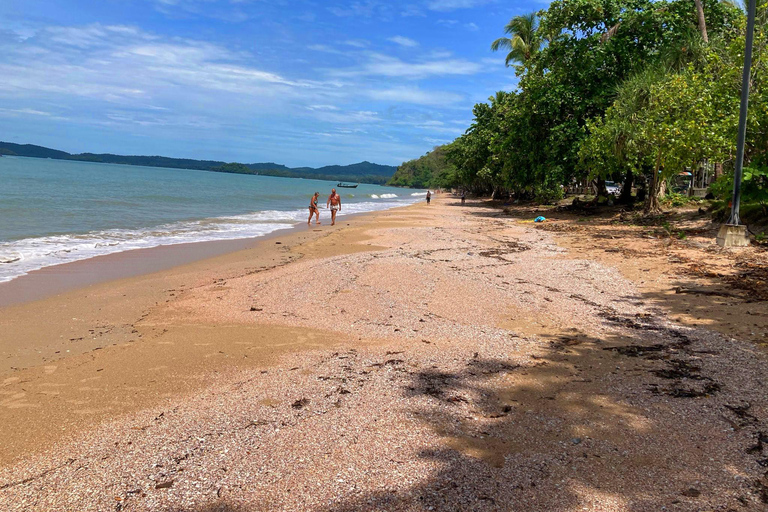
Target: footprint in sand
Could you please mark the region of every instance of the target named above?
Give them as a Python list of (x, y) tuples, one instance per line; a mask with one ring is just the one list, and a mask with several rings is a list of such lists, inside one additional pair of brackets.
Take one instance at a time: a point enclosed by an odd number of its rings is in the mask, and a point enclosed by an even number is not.
[(50, 374), (54, 373), (57, 369), (57, 366), (53, 365), (49, 365), (51, 366), (44, 366), (44, 373), (46, 374)]
[(101, 412), (110, 410), (112, 408), (106, 407), (108, 408), (94, 409), (78, 409), (71, 411), (76, 414), (83, 415), (96, 414)]
[(26, 396), (26, 392), (17, 393), (8, 398), (4, 400), (0, 401), (0, 406), (10, 409), (40, 407), (40, 404), (35, 404), (27, 402), (22, 399)]
[(5, 407), (9, 409), (30, 408), (38, 408), (42, 406), (39, 404), (34, 404), (26, 402), (12, 402), (14, 403), (5, 404), (1, 404)]
[(66, 403), (74, 405), (84, 405), (90, 402), (90, 400), (77, 400), (69, 399), (71, 400), (66, 400)]
[(21, 379), (18, 377), (11, 377), (3, 380), (3, 386), (9, 385), (15, 383), (19, 381)]

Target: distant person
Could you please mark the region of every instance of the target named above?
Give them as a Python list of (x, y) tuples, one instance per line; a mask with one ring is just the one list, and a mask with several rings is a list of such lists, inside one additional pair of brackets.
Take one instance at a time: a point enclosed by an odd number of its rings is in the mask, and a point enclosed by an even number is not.
[(310, 198), (308, 224), (309, 226), (313, 215), (313, 213), (316, 217), (315, 224), (320, 224), (319, 217), (319, 211), (318, 204), (319, 192), (315, 192), (311, 199)]
[(335, 188), (333, 188), (331, 194), (328, 198), (327, 203), (327, 207), (330, 207), (332, 220), (332, 226), (335, 225), (335, 221), (337, 212), (341, 210), (341, 199)]
[(430, 204), (431, 198), (431, 191), (428, 190), (426, 196), (426, 200), (427, 204)]
[(461, 205), (465, 205), (466, 197), (466, 193), (463, 189), (462, 191), (461, 198)]

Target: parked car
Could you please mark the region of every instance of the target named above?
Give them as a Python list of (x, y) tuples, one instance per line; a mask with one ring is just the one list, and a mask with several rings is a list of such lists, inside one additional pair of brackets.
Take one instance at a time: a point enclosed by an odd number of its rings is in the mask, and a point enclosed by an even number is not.
[(610, 195), (618, 196), (621, 192), (621, 186), (618, 184), (612, 181), (606, 181), (605, 184), (607, 193)]

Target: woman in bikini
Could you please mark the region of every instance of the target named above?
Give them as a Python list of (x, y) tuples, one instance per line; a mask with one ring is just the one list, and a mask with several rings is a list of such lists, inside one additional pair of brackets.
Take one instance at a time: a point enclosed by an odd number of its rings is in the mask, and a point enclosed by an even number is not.
[(319, 192), (315, 192), (310, 201), (309, 208), (309, 212), (308, 225), (310, 224), (313, 214), (316, 216), (316, 224), (320, 224), (319, 219), (319, 215), (318, 202)]

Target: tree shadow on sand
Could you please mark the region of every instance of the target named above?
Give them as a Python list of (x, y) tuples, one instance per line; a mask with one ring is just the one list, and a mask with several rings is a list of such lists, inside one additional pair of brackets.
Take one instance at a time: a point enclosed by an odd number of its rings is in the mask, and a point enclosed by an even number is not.
[[(689, 331), (662, 327), (650, 319), (605, 314), (605, 323), (621, 325), (636, 335), (592, 338), (576, 332), (549, 338), (549, 348), (522, 363), (472, 354), (448, 367), (415, 368), (401, 361), (394, 363), (408, 411), (441, 439), (416, 455), (434, 469), (410, 486), (381, 484), (380, 490), (349, 497), (326, 506), (308, 505), (305, 509), (344, 512), (367, 510), (509, 510), (530, 511), (621, 510), (631, 511), (668, 510), (768, 510), (768, 487), (759, 461), (768, 454), (768, 431), (734, 390), (708, 370), (707, 359), (713, 357)], [(174, 512), (241, 512), (245, 510), (280, 510), (270, 505), (243, 507), (220, 501), (195, 509), (168, 509)]]
[[(422, 451), (418, 456), (430, 460), (438, 469), (427, 479), (405, 490), (376, 492), (323, 509), (338, 512), (365, 510), (518, 510), (533, 511), (613, 509), (635, 511), (659, 510), (766, 509), (766, 497), (758, 482), (733, 479), (739, 471), (729, 463), (712, 461), (738, 460), (742, 454), (729, 453), (734, 444), (719, 444), (724, 428), (739, 420), (739, 409), (724, 407), (714, 398), (723, 392), (720, 384), (693, 362), (697, 345), (682, 332), (639, 323), (637, 328), (655, 329), (655, 340), (615, 337), (604, 341), (579, 335), (551, 338), (549, 353), (524, 366), (497, 359), (469, 358), (463, 369), (450, 371), (432, 368), (413, 373), (403, 393), (420, 404), (411, 410), (443, 438), (442, 446)], [(744, 430), (745, 440), (753, 436)]]

